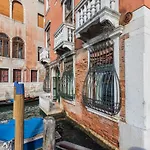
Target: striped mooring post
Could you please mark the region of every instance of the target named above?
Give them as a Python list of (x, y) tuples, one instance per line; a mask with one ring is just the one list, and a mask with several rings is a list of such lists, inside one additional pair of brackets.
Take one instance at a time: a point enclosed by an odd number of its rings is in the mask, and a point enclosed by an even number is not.
[(13, 112), (15, 112), (15, 150), (23, 150), (24, 138), (24, 84), (20, 83), (16, 83), (15, 81), (14, 85), (15, 93), (14, 99), (15, 103)]

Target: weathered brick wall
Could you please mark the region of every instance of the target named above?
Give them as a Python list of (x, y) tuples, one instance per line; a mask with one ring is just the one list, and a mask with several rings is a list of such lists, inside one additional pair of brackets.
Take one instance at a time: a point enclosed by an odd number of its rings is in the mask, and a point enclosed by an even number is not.
[(88, 69), (88, 54), (87, 50), (81, 49), (82, 50), (78, 50), (76, 54), (75, 69), (75, 91), (76, 93), (75, 104), (71, 104), (66, 101), (63, 100), (62, 102), (64, 106), (64, 108), (67, 112), (68, 116), (75, 120), (78, 123), (86, 128), (86, 130), (92, 131), (99, 139), (106, 143), (114, 146), (114, 147), (118, 147), (118, 135), (119, 137), (118, 123), (110, 120), (99, 115), (97, 115), (88, 111), (87, 110), (83, 104), (82, 101), (82, 93), (83, 85)]
[(123, 121), (125, 121), (125, 41), (128, 37), (129, 39), (129, 34), (126, 34), (120, 37), (120, 51), (119, 55), (120, 63), (120, 78), (121, 94), (121, 109), (120, 114), (122, 122)]

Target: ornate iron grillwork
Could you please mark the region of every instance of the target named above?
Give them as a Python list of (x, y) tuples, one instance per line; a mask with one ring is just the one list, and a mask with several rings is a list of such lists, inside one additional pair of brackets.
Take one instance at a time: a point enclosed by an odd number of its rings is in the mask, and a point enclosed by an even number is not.
[(116, 115), (120, 110), (120, 104), (121, 106), (120, 99), (120, 90), (119, 81), (114, 65), (113, 53), (114, 51), (113, 49), (114, 45), (113, 41), (109, 39), (107, 39), (97, 44), (92, 46), (89, 48), (90, 52), (90, 65), (89, 70), (84, 83), (83, 92), (83, 103), (89, 108), (91, 108), (98, 111), (103, 112), (110, 115)]
[(64, 66), (64, 70), (61, 80), (61, 88), (60, 93), (61, 97), (67, 100), (73, 101), (74, 97), (73, 82), (74, 78), (73, 73), (73, 58), (71, 57), (65, 61)]

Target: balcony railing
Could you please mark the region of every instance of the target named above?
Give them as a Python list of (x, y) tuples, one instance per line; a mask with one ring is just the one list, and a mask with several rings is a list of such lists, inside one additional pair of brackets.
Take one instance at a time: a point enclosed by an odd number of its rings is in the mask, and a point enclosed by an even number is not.
[[(82, 0), (78, 5), (76, 8), (76, 34), (77, 34), (81, 31), (81, 27), (83, 29), (87, 28), (87, 25), (89, 28), (89, 25), (94, 24), (96, 23), (94, 22), (103, 22), (105, 20), (110, 20), (114, 26), (118, 26), (119, 13), (117, 12), (118, 4), (115, 0)], [(117, 25), (116, 23), (117, 21)]]
[(73, 50), (74, 46), (74, 26), (72, 25), (63, 23), (59, 28), (54, 35), (54, 50), (61, 50), (61, 51), (66, 49), (71, 50)]

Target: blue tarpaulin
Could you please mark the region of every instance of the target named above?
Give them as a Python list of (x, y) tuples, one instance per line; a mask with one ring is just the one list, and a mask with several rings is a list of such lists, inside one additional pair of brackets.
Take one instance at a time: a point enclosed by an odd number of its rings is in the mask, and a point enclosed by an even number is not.
[[(30, 118), (32, 119), (25, 120), (24, 123), (24, 139), (30, 138), (36, 136), (38, 134), (43, 133), (44, 128), (43, 123), (43, 119), (41, 118)], [(4, 142), (13, 140), (15, 137), (15, 120), (10, 120), (6, 123), (0, 123), (0, 141), (4, 141)]]

